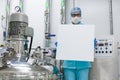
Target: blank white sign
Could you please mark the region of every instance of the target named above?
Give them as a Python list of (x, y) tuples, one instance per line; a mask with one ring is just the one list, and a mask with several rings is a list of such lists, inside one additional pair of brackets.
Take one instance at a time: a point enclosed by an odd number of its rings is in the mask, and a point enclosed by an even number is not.
[(93, 25), (59, 25), (57, 39), (58, 44), (57, 48), (56, 59), (61, 60), (71, 60), (86, 61), (93, 61), (94, 59), (94, 47), (95, 31), (95, 26)]

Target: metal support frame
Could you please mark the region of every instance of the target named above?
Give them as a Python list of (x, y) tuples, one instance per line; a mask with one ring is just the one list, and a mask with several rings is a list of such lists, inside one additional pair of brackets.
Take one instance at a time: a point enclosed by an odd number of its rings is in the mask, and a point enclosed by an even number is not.
[(75, 7), (75, 0), (73, 0), (73, 7)]
[(10, 12), (10, 7), (11, 1), (9, 0), (7, 0), (6, 5), (6, 29), (5, 27), (6, 34), (6, 38), (8, 35), (8, 30), (9, 24)]
[(61, 24), (65, 24), (66, 22), (66, 0), (62, 0), (61, 3)]
[(46, 7), (45, 14), (45, 47), (49, 47), (50, 45), (50, 37), (48, 36), (50, 33), (50, 15), (51, 5), (52, 1), (50, 0), (46, 0), (45, 7)]
[(113, 13), (112, 4), (112, 0), (109, 0), (109, 13), (110, 25), (110, 35), (111, 35), (115, 34), (113, 32)]

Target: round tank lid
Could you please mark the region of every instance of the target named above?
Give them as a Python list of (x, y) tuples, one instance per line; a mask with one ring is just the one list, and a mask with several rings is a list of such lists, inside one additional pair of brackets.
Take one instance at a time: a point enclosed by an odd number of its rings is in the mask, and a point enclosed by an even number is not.
[(14, 13), (12, 14), (11, 14), (10, 18), (10, 22), (13, 21), (17, 21), (24, 22), (28, 23), (28, 16), (26, 14), (22, 13)]

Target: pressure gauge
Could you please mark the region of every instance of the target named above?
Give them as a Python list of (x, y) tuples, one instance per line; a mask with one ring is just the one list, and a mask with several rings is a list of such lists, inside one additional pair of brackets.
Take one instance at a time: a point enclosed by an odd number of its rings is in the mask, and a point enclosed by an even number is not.
[(21, 8), (18, 6), (16, 6), (15, 9), (16, 12), (21, 12)]

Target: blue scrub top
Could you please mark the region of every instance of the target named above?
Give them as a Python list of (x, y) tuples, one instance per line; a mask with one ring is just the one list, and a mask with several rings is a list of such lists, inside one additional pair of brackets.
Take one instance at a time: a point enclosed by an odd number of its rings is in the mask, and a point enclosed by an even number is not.
[(64, 60), (63, 63), (62, 67), (65, 68), (74, 69), (78, 69), (91, 68), (91, 62), (85, 61), (78, 61), (68, 60)]

